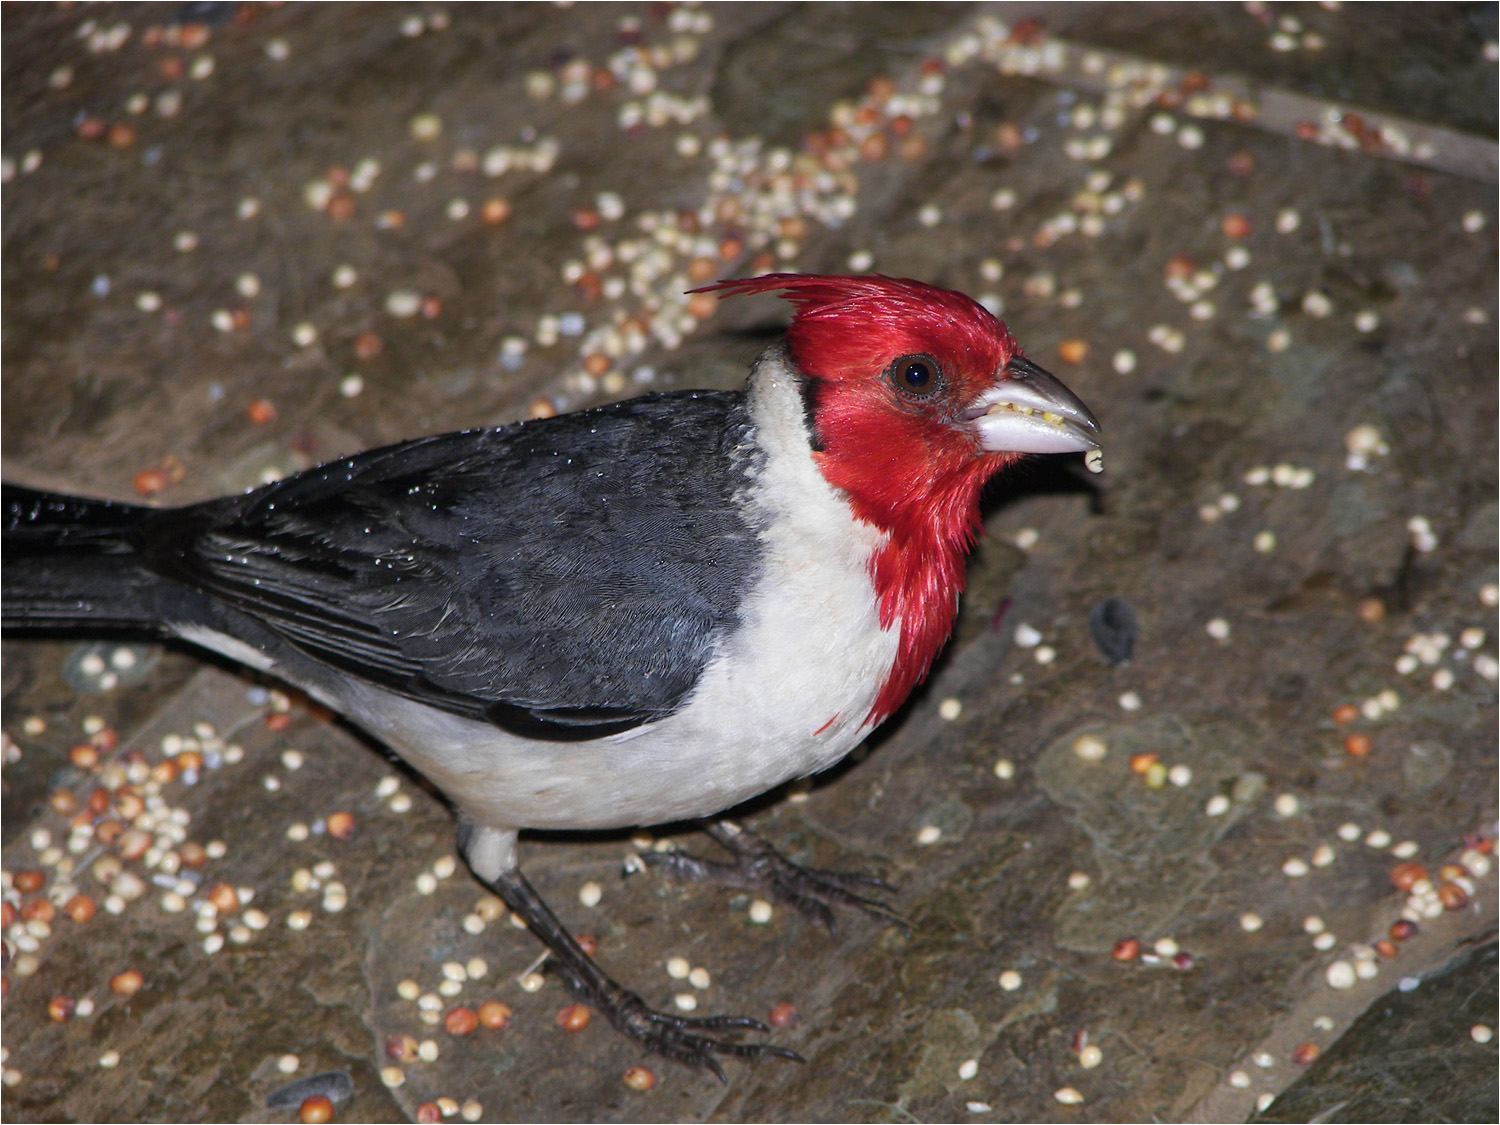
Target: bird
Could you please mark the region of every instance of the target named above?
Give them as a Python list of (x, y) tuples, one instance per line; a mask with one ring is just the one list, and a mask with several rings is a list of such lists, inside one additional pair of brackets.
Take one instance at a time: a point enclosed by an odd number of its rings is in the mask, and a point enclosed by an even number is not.
[(521, 870), (518, 833), (536, 830), (612, 830), (699, 820), (734, 859), (716, 863), (678, 852), (650, 857), (674, 875), (760, 885), (830, 925), (833, 905), (899, 918), (874, 895), (891, 888), (867, 875), (803, 870), (725, 812), (777, 786), (832, 767), (899, 708), (929, 671), (953, 627), (986, 482), (1028, 454), (1081, 453), (1098, 470), (1100, 425), (1076, 394), (1028, 358), (1004, 323), (968, 296), (910, 278), (772, 273), (702, 286), (722, 298), (776, 293), (793, 306), (785, 337), (757, 356), (742, 390), (660, 392), (552, 417), (409, 440), (329, 462), (244, 493), (165, 509), (5, 486), (3, 628), (150, 632), (187, 642), (289, 683), (372, 735), (431, 781), (454, 806), (459, 850), (477, 879), (496, 893), (544, 945), (568, 988), (646, 1050), (726, 1078), (719, 1058), (801, 1057), (768, 1041), (765, 1023), (742, 1016), (690, 1017), (658, 1010), (610, 976), (565, 928)]

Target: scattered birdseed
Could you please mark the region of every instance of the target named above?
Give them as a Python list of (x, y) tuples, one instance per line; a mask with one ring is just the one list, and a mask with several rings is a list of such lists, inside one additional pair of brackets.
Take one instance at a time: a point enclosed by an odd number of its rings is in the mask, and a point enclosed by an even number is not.
[(101, 1055), (98, 1060), (98, 1064), (103, 1068), (110, 1069), (117, 1067), (121, 1060), (120, 1052), (116, 1050), (108, 1050)]
[(1124, 711), (1131, 712), (1139, 711), (1143, 704), (1141, 696), (1136, 691), (1127, 691), (1120, 696), (1118, 700), (1118, 704)]
[(1108, 754), (1108, 748), (1105, 742), (1096, 735), (1086, 734), (1078, 737), (1072, 744), (1073, 753), (1081, 759), (1087, 761), (1100, 761)]
[(1020, 973), (1014, 970), (1006, 970), (999, 975), (998, 980), (999, 987), (1008, 992), (1018, 991), (1022, 986), (1023, 979)]
[(1215, 617), (1206, 624), (1206, 630), (1209, 636), (1217, 640), (1225, 640), (1231, 635), (1231, 627), (1227, 620), (1221, 617)]
[(1231, 1086), (1237, 1088), (1246, 1088), (1250, 1086), (1251, 1082), (1250, 1076), (1242, 1070), (1234, 1070), (1228, 1077), (1228, 1081)]
[(755, 899), (749, 906), (749, 920), (756, 924), (768, 924), (773, 916), (773, 907), (770, 903), (762, 899)]
[(430, 872), (424, 872), (419, 875), (415, 881), (415, 888), (418, 893), (424, 895), (429, 895), (434, 894), (437, 888), (437, 878)]
[(1299, 858), (1293, 857), (1285, 862), (1282, 866), (1283, 873), (1292, 878), (1300, 878), (1309, 873), (1309, 867), (1307, 863)]
[(1248, 912), (1241, 915), (1240, 920), (1241, 929), (1246, 932), (1251, 933), (1259, 931), (1263, 927), (1264, 922), (1260, 915), (1253, 912)]
[(674, 996), (674, 1003), (679, 1010), (686, 1011), (692, 1011), (696, 1010), (698, 1003), (697, 997), (690, 993), (679, 993)]
[(1221, 816), (1229, 810), (1231, 803), (1228, 797), (1218, 793), (1208, 801), (1205, 807), (1205, 814), (1210, 817)]
[(1475, 1043), (1482, 1044), (1488, 1044), (1493, 1038), (1494, 1032), (1490, 1026), (1483, 1024), (1476, 1024), (1470, 1030), (1470, 1037)]
[(972, 1058), (964, 1061), (958, 1069), (958, 1076), (960, 1080), (967, 1081), (973, 1079), (978, 1074), (978, 1061)]
[(1153, 947), (1154, 951), (1157, 955), (1166, 958), (1174, 957), (1179, 951), (1179, 947), (1175, 940), (1167, 937), (1156, 940)]
[(916, 838), (916, 842), (920, 845), (930, 845), (935, 843), (941, 838), (942, 834), (941, 828), (935, 825), (929, 824), (923, 826), (919, 831)]
[(956, 698), (949, 697), (942, 700), (939, 706), (939, 716), (946, 721), (954, 721), (962, 714), (962, 702)]
[(1087, 873), (1076, 871), (1069, 874), (1067, 883), (1069, 888), (1076, 891), (1086, 889), (1091, 883), (1091, 878)]
[(1126, 375), (1133, 373), (1136, 369), (1138, 361), (1135, 353), (1127, 349), (1119, 349), (1112, 358), (1112, 365), (1117, 374)]
[(1043, 644), (1037, 647), (1034, 651), (1033, 655), (1037, 663), (1045, 665), (1052, 663), (1056, 657), (1056, 650), (1051, 646)]
[(392, 1065), (381, 1068), (380, 1074), (381, 1081), (388, 1088), (395, 1089), (403, 1085), (405, 1081), (404, 1071), (399, 1067)]
[(994, 766), (994, 773), (1000, 780), (1009, 780), (1015, 777), (1015, 766), (1013, 762), (1008, 759), (999, 759)]
[(1062, 1104), (1069, 1105), (1074, 1105), (1081, 1104), (1084, 1100), (1083, 1096), (1077, 1089), (1070, 1087), (1063, 1087), (1054, 1092), (1054, 1096), (1055, 1100)]
[(1274, 808), (1278, 816), (1289, 817), (1296, 815), (1300, 808), (1300, 803), (1297, 797), (1291, 794), (1280, 794), (1274, 802)]
[(580, 903), (584, 906), (590, 908), (597, 906), (602, 899), (602, 887), (597, 882), (589, 881), (581, 885), (578, 896)]
[(294, 1054), (284, 1054), (277, 1059), (277, 1067), (280, 1072), (286, 1074), (292, 1074), (296, 1072), (300, 1065), (300, 1059)]
[(1347, 990), (1354, 987), (1358, 979), (1355, 967), (1345, 960), (1338, 960), (1329, 965), (1325, 973), (1325, 978), (1329, 986), (1337, 990)]
[(1017, 624), (1013, 635), (1014, 643), (1020, 648), (1033, 648), (1041, 643), (1043, 636), (1040, 632), (1027, 623)]
[(1388, 832), (1377, 829), (1369, 833), (1365, 838), (1365, 844), (1372, 848), (1379, 849), (1383, 849), (1389, 846), (1391, 842), (1391, 838)]
[(1101, 1064), (1103, 1056), (1102, 1050), (1099, 1046), (1092, 1044), (1087, 1044), (1078, 1051), (1078, 1061), (1080, 1066), (1085, 1069), (1093, 1069)]

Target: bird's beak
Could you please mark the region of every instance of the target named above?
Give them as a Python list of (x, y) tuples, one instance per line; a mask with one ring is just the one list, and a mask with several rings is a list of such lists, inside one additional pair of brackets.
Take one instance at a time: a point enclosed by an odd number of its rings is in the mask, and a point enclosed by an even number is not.
[(1099, 424), (1084, 403), (1059, 380), (1020, 355), (1008, 364), (1003, 378), (976, 400), (965, 416), (977, 429), (982, 447), (989, 452), (1052, 454), (1101, 450)]

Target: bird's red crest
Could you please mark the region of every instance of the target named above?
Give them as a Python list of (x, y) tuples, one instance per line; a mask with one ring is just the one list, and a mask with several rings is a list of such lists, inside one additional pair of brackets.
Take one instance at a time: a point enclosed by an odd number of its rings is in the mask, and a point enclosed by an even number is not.
[[(967, 428), (954, 424), (960, 412), (995, 381), (1021, 349), (1003, 324), (969, 297), (913, 280), (887, 277), (771, 274), (703, 287), (727, 295), (779, 293), (797, 308), (786, 339), (797, 370), (813, 381), (818, 448), (814, 455), (828, 481), (848, 494), (855, 515), (887, 532), (888, 539), (871, 561), (872, 579), (880, 601), (882, 627), (901, 623), (897, 660), (871, 711), (872, 725), (891, 715), (924, 677), (950, 633), (964, 581), (965, 558), (980, 530), (978, 495), (985, 481), (1016, 455), (983, 453)], [(894, 360), (929, 355), (941, 363), (945, 392), (917, 406), (902, 402), (888, 375)]]

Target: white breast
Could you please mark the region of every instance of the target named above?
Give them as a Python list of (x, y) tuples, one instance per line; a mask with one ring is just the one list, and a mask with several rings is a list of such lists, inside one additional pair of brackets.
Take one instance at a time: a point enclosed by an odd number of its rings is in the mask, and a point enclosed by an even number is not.
[(686, 705), (672, 717), (607, 739), (577, 744), (528, 740), (393, 696), (375, 687), (355, 682), (337, 705), (424, 772), (479, 824), (499, 828), (597, 829), (659, 823), (714, 814), (788, 780), (825, 768), (842, 758), (868, 731), (865, 720), (896, 655), (898, 629), (881, 630), (869, 562), (883, 534), (853, 518), (845, 499), (826, 482), (811, 459), (799, 391), (778, 350), (763, 356), (752, 377), (750, 406), (765, 464), (749, 499), (763, 523), (764, 565), (742, 608), (742, 627), (715, 655)]

